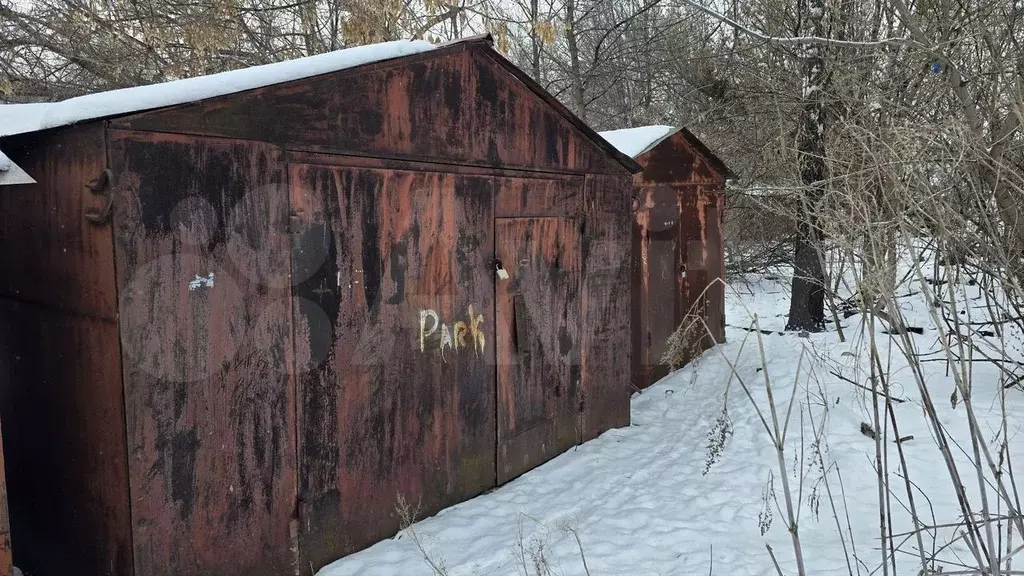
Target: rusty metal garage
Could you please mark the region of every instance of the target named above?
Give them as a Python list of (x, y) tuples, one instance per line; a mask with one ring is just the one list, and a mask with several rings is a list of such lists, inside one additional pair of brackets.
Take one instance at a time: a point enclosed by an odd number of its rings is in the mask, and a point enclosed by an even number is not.
[(663, 359), (670, 337), (678, 329), (682, 328), (681, 362), (686, 362), (716, 343), (725, 339), (724, 286), (720, 280), (724, 273), (723, 219), (725, 207), (724, 184), (733, 174), (725, 164), (693, 134), (685, 128), (655, 125), (600, 133), (621, 151), (636, 160), (644, 169), (634, 176), (634, 211), (632, 239), (632, 382), (636, 389), (644, 389), (669, 373), (671, 367)]
[(629, 188), (638, 164), (619, 152), (493, 49), (488, 37), (438, 46), (413, 41), (343, 51), (287, 63), (38, 105), (0, 106), (0, 148), (38, 182), (6, 187), (0, 197), (0, 389), (15, 563), (35, 576), (66, 573), (151, 576), (303, 574), (396, 532), (399, 494), (426, 515), (485, 491), (610, 428), (629, 425), (630, 313), (628, 275), (630, 243)]

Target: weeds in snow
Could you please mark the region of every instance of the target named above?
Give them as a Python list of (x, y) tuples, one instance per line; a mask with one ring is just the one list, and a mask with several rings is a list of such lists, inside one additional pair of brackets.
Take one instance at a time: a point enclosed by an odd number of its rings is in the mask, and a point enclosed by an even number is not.
[[(550, 540), (553, 535), (552, 530), (538, 520), (524, 514), (520, 514), (518, 532), (513, 548), (513, 552), (519, 573), (523, 576), (557, 576), (561, 571), (556, 572), (550, 557)], [(591, 576), (579, 530), (576, 524), (568, 519), (564, 519), (556, 524), (557, 531), (563, 535), (572, 537), (578, 551), (584, 574)], [(526, 519), (536, 526), (536, 530), (527, 538), (525, 524)]]
[(774, 475), (769, 472), (769, 478), (764, 487), (762, 492), (761, 505), (758, 515), (758, 527), (762, 536), (765, 536), (771, 527), (773, 517), (771, 504), (777, 502), (774, 487)]
[[(791, 384), (773, 382), (763, 344), (776, 333), (763, 331), (753, 313), (738, 354), (722, 355), (754, 410), (779, 462), (765, 486), (757, 521), (762, 535), (770, 531), (773, 511), (779, 513), (791, 538), (797, 574), (805, 574), (799, 519), (803, 507), (816, 516), (823, 510), (831, 511), (850, 575), (877, 571), (880, 575), (967, 574), (1010, 576), (1017, 573), (1024, 554), (1024, 517), (1010, 447), (1021, 426), (1009, 416), (1008, 395), (1019, 393), (1024, 379), (1024, 275), (1014, 256), (1001, 248), (1000, 229), (956, 213), (958, 206), (935, 206), (941, 196), (850, 195), (831, 202), (847, 202), (852, 214), (818, 214), (834, 249), (829, 252), (834, 282), (829, 291), (836, 327), (849, 337), (849, 349), (838, 356), (806, 346), (803, 368), (798, 368), (788, 404), (777, 402), (774, 392)], [(824, 381), (859, 394), (865, 418), (861, 428), (869, 444), (876, 489), (875, 540), (869, 558), (858, 553), (843, 480), (838, 464), (828, 459), (828, 410), (837, 403), (824, 393)], [(704, 475), (721, 459), (726, 450), (728, 397), (709, 431)], [(958, 515), (949, 518), (949, 497), (944, 497), (945, 517), (936, 518), (935, 473), (944, 476)], [(932, 451), (937, 467), (929, 471), (928, 491), (914, 474), (908, 449), (920, 463), (923, 451)], [(760, 357), (752, 374), (765, 380), (758, 394), (752, 386), (750, 364), (741, 365), (742, 346), (755, 339)], [(888, 220), (877, 218), (878, 207), (857, 206), (861, 202), (909, 201)], [(797, 387), (809, 391), (815, 382), (818, 391), (803, 404), (796, 402)], [(780, 574), (779, 557), (774, 549), (769, 553)], [(819, 380), (817, 369), (826, 363), (825, 380)], [(795, 422), (806, 417), (811, 421), (808, 430)], [(847, 230), (862, 216), (867, 224)], [(922, 240), (922, 222), (928, 224), (927, 239)], [(843, 290), (852, 296), (845, 301), (836, 296)], [(899, 523), (910, 523), (910, 530), (893, 528)]]
[[(552, 576), (551, 565), (547, 553), (547, 540), (549, 536), (547, 528), (536, 520), (525, 515), (521, 515), (519, 521), (519, 531), (514, 546), (514, 550), (519, 567), (523, 576)], [(539, 530), (529, 537), (525, 537), (524, 522), (526, 518), (538, 525)]]
[[(571, 537), (576, 547), (583, 572), (587, 576), (591, 576), (584, 549), (583, 541), (577, 524), (567, 519), (558, 522), (554, 531), (540, 521), (524, 514), (520, 514), (519, 519), (518, 533), (512, 546), (512, 553), (518, 573), (522, 576), (561, 576), (564, 571), (556, 569), (556, 564), (552, 561), (551, 540), (556, 533), (566, 537)], [(414, 528), (419, 510), (419, 506), (412, 507), (403, 496), (399, 494), (396, 507), (401, 523), (400, 535), (407, 536), (432, 572), (432, 576), (455, 576), (447, 567), (443, 556), (427, 547), (423, 536)], [(526, 520), (536, 528), (528, 536), (525, 528)]]
[(433, 576), (451, 576), (445, 565), (444, 558), (436, 553), (430, 553), (427, 549), (420, 534), (415, 530), (414, 526), (419, 510), (419, 505), (412, 507), (402, 494), (398, 494), (396, 509), (400, 519), (400, 531), (408, 536), (419, 552), (425, 562), (433, 572)]
[(720, 457), (729, 438), (733, 434), (732, 423), (729, 417), (727, 403), (723, 405), (722, 410), (709, 431), (707, 435), (708, 442), (707, 446), (705, 466), (702, 473), (703, 475), (707, 474)]

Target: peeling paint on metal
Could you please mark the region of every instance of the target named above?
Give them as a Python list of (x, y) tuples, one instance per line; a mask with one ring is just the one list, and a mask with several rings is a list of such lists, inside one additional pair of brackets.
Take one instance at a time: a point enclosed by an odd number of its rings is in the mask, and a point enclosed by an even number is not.
[(205, 276), (195, 275), (194, 279), (189, 282), (189, 290), (194, 291), (201, 288), (212, 288), (214, 285), (214, 273), (210, 273)]
[(690, 313), (702, 317), (712, 331), (711, 337), (704, 337), (692, 348), (699, 351), (724, 338), (724, 291), (715, 281), (724, 272), (721, 225), (722, 190), (725, 176), (719, 173), (699, 154), (692, 149), (684, 134), (680, 132), (666, 139), (637, 159), (645, 170), (634, 177), (634, 194), (641, 200), (633, 216), (633, 355), (632, 380), (635, 388), (645, 388), (668, 373), (668, 366), (662, 362), (668, 339)]

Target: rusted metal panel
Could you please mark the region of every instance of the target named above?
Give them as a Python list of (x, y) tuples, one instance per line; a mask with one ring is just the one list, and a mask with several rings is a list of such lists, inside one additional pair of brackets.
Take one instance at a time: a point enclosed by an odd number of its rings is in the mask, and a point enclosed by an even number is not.
[[(636, 164), (627, 167), (609, 154), (610, 146), (594, 132), (592, 141), (577, 127), (582, 121), (573, 122), (566, 116), (570, 113), (547, 92), (542, 94), (528, 87), (528, 82), (509, 74), (509, 70), (516, 68), (493, 50), (478, 50), (471, 51), (472, 64), (470, 73), (475, 89), (465, 96), (477, 104), (479, 126), (487, 127), (471, 145), (487, 151), (487, 164), (519, 166), (535, 170), (548, 170), (556, 172), (631, 174)], [(473, 124), (469, 124), (454, 136), (462, 138), (473, 131)], [(506, 158), (515, 159), (509, 163)]]
[(81, 574), (117, 576), (133, 574), (117, 325), (110, 321), (79, 316), (29, 303), (0, 298), (0, 382), (4, 383), (0, 403), (13, 546), (19, 567), (31, 574)]
[[(681, 302), (680, 309), (682, 316), (679, 321), (687, 317), (707, 318), (708, 296), (706, 290), (708, 282), (707, 267), (707, 243), (706, 238), (707, 230), (704, 223), (701, 197), (696, 186), (679, 186), (681, 212), (680, 217), (679, 241), (681, 262), (680, 267), (681, 276), (680, 289)], [(701, 327), (695, 330), (702, 343), (689, 349), (692, 357), (705, 349), (706, 331)]]
[(681, 198), (683, 226), (680, 231), (680, 245), (685, 247), (682, 264), (684, 275), (680, 292), (682, 299), (682, 313), (698, 317), (704, 321), (693, 337), (700, 339), (691, 348), (691, 355), (696, 356), (716, 343), (724, 341), (724, 286), (715, 280), (724, 275), (724, 253), (721, 230), (721, 208), (725, 200), (716, 186), (677, 186)]
[[(8, 500), (5, 465), (2, 449), (0, 449), (0, 576), (12, 576), (13, 572), (13, 561), (11, 543), (11, 535), (8, 508)], [(0, 445), (2, 445), (2, 438), (0, 438)]]
[(295, 405), (289, 283), (288, 198), (279, 150), (263, 144), (112, 130), (110, 137), (111, 164), (117, 175), (114, 200), (120, 321), (136, 574), (154, 575), (278, 576), (295, 571), (294, 542), (291, 536), (296, 488)]
[(556, 216), (576, 218), (582, 215), (583, 178), (568, 180), (512, 178), (503, 178), (499, 187), (495, 201), (495, 217), (523, 217)]
[(724, 185), (726, 175), (714, 167), (717, 163), (704, 156), (689, 142), (685, 131), (680, 131), (667, 138), (646, 153), (635, 159), (644, 169), (634, 177), (637, 184), (679, 184), (683, 185), (708, 184)]
[(634, 192), (637, 198), (633, 222), (634, 285), (636, 308), (634, 314), (642, 335), (635, 339), (634, 347), (639, 355), (633, 363), (640, 368), (633, 376), (633, 382), (653, 382), (667, 374), (668, 368), (661, 360), (666, 350), (667, 340), (678, 326), (681, 315), (679, 294), (679, 241), (680, 211), (679, 198), (674, 188), (664, 184), (637, 186)]
[(102, 124), (95, 123), (54, 132), (2, 139), (3, 151), (37, 180), (36, 184), (5, 187), (0, 199), (0, 262), (4, 270), (0, 277), (0, 296), (95, 317), (114, 319), (116, 311), (113, 254), (109, 227), (97, 226), (84, 219), (86, 212), (101, 207), (104, 199), (87, 191), (86, 184), (96, 178), (106, 166), (104, 132)]
[(498, 484), (503, 483), (544, 462), (581, 441), (583, 420), (579, 350), (580, 302), (579, 296), (581, 265), (579, 222), (574, 219), (552, 218), (498, 219), (495, 225), (495, 253), (510, 277), (498, 282), (496, 299), (498, 395), (497, 422), (498, 448)]
[[(648, 324), (649, 300), (649, 279), (645, 262), (647, 255), (646, 224), (646, 212), (638, 206), (634, 213), (630, 234), (630, 318), (632, 329), (630, 341), (631, 360), (630, 383), (631, 390), (639, 390), (648, 386), (651, 381), (652, 363), (649, 352)], [(641, 202), (642, 194), (634, 191), (637, 205)]]
[(630, 277), (631, 236), (629, 202), (630, 179), (624, 176), (587, 176), (585, 187), (585, 219), (582, 246), (582, 265), (581, 330), (583, 399), (584, 409), (583, 440), (588, 440), (611, 428), (628, 426), (630, 421), (629, 385), (632, 350), (630, 342), (632, 323), (630, 282), (624, 281)]
[(698, 322), (692, 332), (697, 341), (682, 348), (687, 351), (687, 361), (716, 342), (724, 342), (724, 286), (714, 280), (724, 275), (724, 249), (721, 224), (724, 205), (722, 190), (725, 176), (717, 166), (722, 164), (706, 157), (680, 131), (637, 159), (645, 170), (634, 177), (633, 256), (634, 267), (632, 281), (634, 288), (632, 314), (634, 320), (632, 381), (635, 388), (645, 388), (667, 374), (670, 367), (661, 361), (668, 336), (684, 323)]
[(598, 175), (587, 175), (584, 197), (584, 211), (588, 214), (600, 214), (629, 215), (635, 203), (633, 189), (628, 177), (621, 177)]
[(290, 167), (291, 203), (298, 223), (293, 238), (293, 275), (296, 282), (295, 327), (299, 383), (301, 565), (318, 567), (394, 533), (400, 525), (397, 496), (402, 496), (422, 517), (480, 493), (495, 484), (495, 442), (493, 208), (494, 183), (492, 178), (438, 173), (299, 165)]
[(265, 141), (290, 149), (393, 158), (558, 172), (603, 172), (626, 174), (629, 170), (573, 124), (568, 117), (502, 66), (488, 48), (469, 46), (459, 50), (444, 49), (418, 56), (378, 63), (184, 106), (135, 115), (112, 121), (117, 127)]
[(723, 221), (725, 206), (725, 195), (715, 186), (702, 186), (699, 191), (704, 218), (706, 250), (707, 276), (708, 285), (707, 292), (707, 323), (712, 341), (708, 344), (725, 342), (725, 312), (724, 308), (725, 294), (724, 275), (725, 271)]
[(12, 542), (20, 567), (33, 574), (78, 573), (105, 575), (132, 574), (131, 545), (119, 349), (117, 336), (113, 252), (110, 227), (87, 222), (86, 215), (104, 200), (86, 191), (85, 184), (98, 176), (107, 164), (103, 125), (94, 124), (3, 140), (3, 148), (37, 180), (37, 184), (6, 187), (0, 197), (0, 412), (2, 416)]
[(565, 183), (566, 186), (581, 185), (583, 178), (581, 174), (535, 171), (516, 168), (503, 168), (445, 163), (434, 160), (406, 160), (313, 152), (297, 150), (285, 150), (285, 158), (289, 163), (325, 166), (407, 171), (428, 172), (437, 172), (446, 174), (471, 175), (503, 178), (536, 180), (542, 182), (550, 180)]

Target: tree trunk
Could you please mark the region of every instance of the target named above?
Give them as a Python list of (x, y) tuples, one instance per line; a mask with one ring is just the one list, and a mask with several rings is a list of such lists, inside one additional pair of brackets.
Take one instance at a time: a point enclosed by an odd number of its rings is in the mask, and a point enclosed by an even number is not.
[(823, 273), (817, 247), (817, 239), (806, 238), (807, 226), (801, 225), (800, 236), (796, 242), (791, 302), (786, 330), (804, 330), (810, 332), (819, 332), (823, 330), (825, 322), (824, 305)]
[[(825, 103), (824, 92), (825, 66), (823, 46), (807, 44), (803, 46), (803, 108), (798, 153), (803, 191), (803, 198), (798, 210), (798, 236), (795, 249), (790, 309), (786, 329), (818, 332), (824, 330), (824, 275), (820, 253), (821, 236), (816, 224), (816, 211), (822, 197), (825, 177)], [(822, 37), (825, 31), (823, 27), (825, 4), (824, 0), (807, 0), (807, 15), (811, 36)]]
[(539, 19), (539, 0), (531, 0), (530, 5), (530, 15), (531, 23), (530, 38), (531, 52), (531, 71), (533, 79), (538, 82), (541, 82), (540, 60), (541, 51), (540, 40), (538, 36), (537, 28)]
[(570, 69), (572, 88), (572, 98), (574, 111), (580, 119), (586, 121), (586, 115), (584, 95), (584, 90), (579, 53), (575, 16), (576, 0), (566, 0), (566, 38), (570, 59)]

